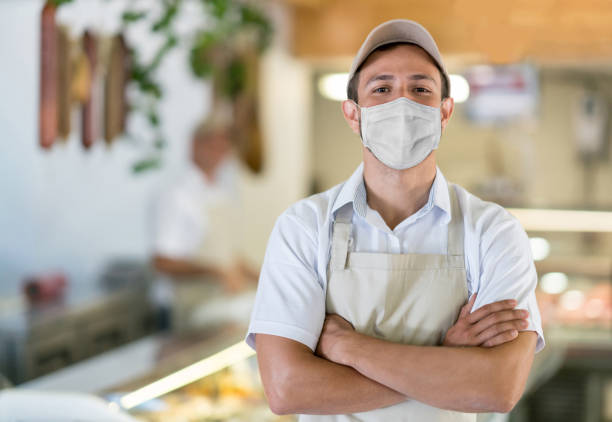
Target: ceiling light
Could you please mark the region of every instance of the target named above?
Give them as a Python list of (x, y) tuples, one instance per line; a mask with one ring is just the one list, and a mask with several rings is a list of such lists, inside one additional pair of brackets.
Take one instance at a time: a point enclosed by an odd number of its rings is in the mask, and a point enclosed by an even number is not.
[(539, 237), (534, 237), (529, 239), (533, 257), (534, 261), (539, 261), (544, 259), (548, 257), (550, 252), (550, 244), (547, 239)]
[(449, 74), (450, 82), (450, 88), (451, 90), (450, 94), (453, 99), (455, 103), (459, 103), (464, 102), (468, 99), (470, 93), (470, 89), (468, 81), (461, 75), (455, 74)]
[(564, 291), (567, 287), (568, 283), (568, 279), (566, 274), (558, 272), (553, 272), (542, 275), (540, 282), (540, 288), (545, 292), (551, 294), (558, 294)]
[(321, 95), (326, 98), (335, 101), (342, 101), (347, 99), (347, 95), (348, 73), (336, 73), (332, 74), (327, 74), (320, 77), (318, 83), (318, 88)]
[(579, 309), (583, 306), (585, 298), (584, 293), (578, 290), (569, 290), (562, 295), (560, 299), (560, 304), (563, 309), (570, 311), (574, 311)]
[(566, 210), (540, 209), (513, 209), (509, 208), (508, 211), (516, 217), (527, 231), (550, 231), (573, 232), (612, 232), (612, 212), (594, 211)]

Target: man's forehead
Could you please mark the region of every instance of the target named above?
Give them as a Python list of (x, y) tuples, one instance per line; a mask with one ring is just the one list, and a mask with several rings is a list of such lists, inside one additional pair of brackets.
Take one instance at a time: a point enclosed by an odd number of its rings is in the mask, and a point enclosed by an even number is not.
[(362, 72), (375, 63), (379, 63), (387, 59), (388, 56), (396, 56), (400, 55), (415, 63), (428, 63), (435, 69), (437, 69), (434, 59), (423, 49), (415, 44), (402, 43), (400, 44), (396, 44), (389, 46), (382, 46), (380, 49), (376, 50), (369, 55), (362, 65), (360, 71)]
[[(390, 69), (384, 69), (388, 67), (380, 64), (386, 62), (388, 56), (400, 54), (415, 65), (411, 70), (411, 79), (431, 79), (439, 85), (441, 83), (439, 70), (433, 58), (423, 49), (418, 45), (406, 43), (391, 45), (390, 47), (384, 46), (370, 54), (359, 70), (362, 75), (361, 82), (370, 83), (371, 78), (386, 79), (390, 79), (389, 75), (393, 75), (396, 73), (389, 70), (396, 67), (397, 61), (389, 62)], [(419, 64), (424, 64), (424, 66), (416, 66)]]

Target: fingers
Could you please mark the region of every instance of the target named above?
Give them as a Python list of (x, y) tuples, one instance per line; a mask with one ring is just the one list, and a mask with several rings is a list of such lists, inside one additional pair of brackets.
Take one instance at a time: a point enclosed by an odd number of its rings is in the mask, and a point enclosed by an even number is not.
[(476, 299), (477, 293), (474, 293), (469, 300), (461, 309), (460, 313), (459, 318), (463, 318), (470, 314)]
[(324, 325), (331, 325), (336, 327), (345, 328), (349, 328), (354, 330), (354, 327), (351, 322), (350, 322), (341, 316), (337, 314), (326, 314), (325, 320), (324, 321)]
[(489, 341), (504, 333), (510, 333), (513, 331), (520, 331), (526, 329), (528, 325), (527, 321), (523, 319), (514, 319), (516, 320), (507, 321), (500, 323), (495, 324), (477, 335), (476, 339), (478, 344), (484, 344)]
[(468, 315), (466, 319), (471, 325), (481, 320), (491, 314), (500, 311), (513, 309), (517, 305), (517, 301), (513, 299), (509, 299), (488, 304), (478, 309), (472, 313)]
[(518, 335), (518, 330), (510, 330), (501, 333), (483, 343), (482, 346), (487, 347), (492, 347), (500, 345), (506, 343), (515, 339)]
[(472, 326), (471, 331), (476, 335), (481, 333), (493, 326), (502, 324), (502, 323), (514, 320), (525, 320), (528, 316), (528, 311), (520, 309), (515, 309), (513, 310), (506, 310), (498, 311), (494, 313), (487, 316)]

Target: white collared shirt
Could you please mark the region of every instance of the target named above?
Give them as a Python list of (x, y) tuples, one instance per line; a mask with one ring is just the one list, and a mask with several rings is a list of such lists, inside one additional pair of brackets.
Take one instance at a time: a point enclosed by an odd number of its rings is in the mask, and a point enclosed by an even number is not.
[(154, 219), (155, 224), (154, 237), (154, 250), (156, 254), (175, 259), (194, 259), (211, 231), (211, 225), (216, 223), (210, 219), (209, 210), (220, 203), (232, 203), (235, 208), (238, 200), (236, 179), (238, 169), (236, 161), (233, 157), (225, 160), (218, 169), (214, 181), (209, 180), (202, 171), (195, 164), (190, 163), (178, 181), (162, 193), (157, 200)]
[[(297, 202), (286, 210), (277, 220), (269, 240), (262, 268), (254, 307), (246, 341), (254, 348), (254, 334), (258, 333), (282, 336), (302, 343), (315, 350), (325, 317), (327, 270), (330, 253), (332, 228), (335, 212), (350, 201), (354, 206), (351, 251), (366, 252), (416, 254), (446, 254), (448, 226), (452, 216), (447, 182), (438, 168), (426, 205), (391, 230), (378, 213), (367, 205), (362, 163), (347, 181), (328, 190)], [(535, 296), (537, 277), (528, 238), (520, 223), (499, 205), (481, 200), (458, 186), (457, 196), (464, 218), (464, 246), (468, 293), (478, 293), (473, 310), (490, 303), (506, 299), (517, 299), (519, 308), (529, 310), (528, 330), (538, 333), (537, 352), (545, 346), (540, 315)]]

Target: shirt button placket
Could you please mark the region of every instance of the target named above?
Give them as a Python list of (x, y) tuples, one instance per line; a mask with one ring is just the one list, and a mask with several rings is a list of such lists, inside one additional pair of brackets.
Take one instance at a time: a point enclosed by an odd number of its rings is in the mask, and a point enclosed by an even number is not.
[(390, 234), (390, 237), (391, 253), (397, 254), (401, 253), (401, 246), (399, 238), (394, 234)]

